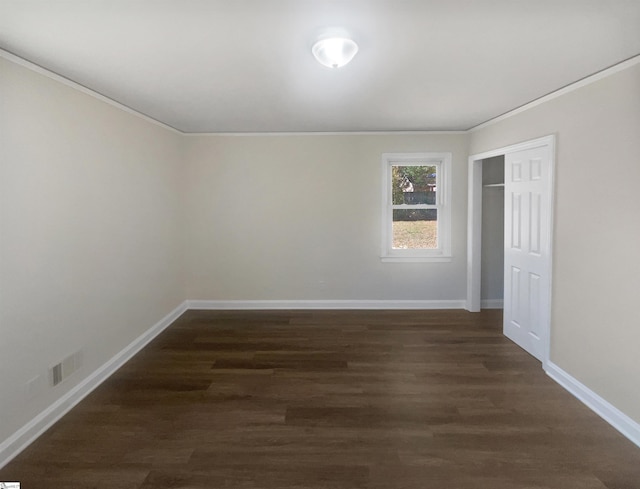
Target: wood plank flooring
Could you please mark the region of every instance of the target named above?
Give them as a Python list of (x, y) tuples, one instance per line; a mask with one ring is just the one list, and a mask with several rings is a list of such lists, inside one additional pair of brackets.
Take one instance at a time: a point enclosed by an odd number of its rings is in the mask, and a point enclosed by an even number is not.
[(22, 481), (22, 488), (110, 488), (151, 489), (180, 488), (455, 489), (640, 489), (640, 450), (545, 375), (537, 361), (502, 336), (499, 310), (473, 314), (462, 311), (189, 311), (0, 472), (0, 481)]

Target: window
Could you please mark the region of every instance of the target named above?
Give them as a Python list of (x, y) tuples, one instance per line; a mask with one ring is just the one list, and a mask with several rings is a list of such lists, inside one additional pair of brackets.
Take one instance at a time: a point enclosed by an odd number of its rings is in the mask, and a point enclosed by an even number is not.
[(450, 180), (451, 153), (399, 153), (399, 154), (382, 154), (383, 178), (383, 206), (382, 261), (451, 261), (451, 203)]

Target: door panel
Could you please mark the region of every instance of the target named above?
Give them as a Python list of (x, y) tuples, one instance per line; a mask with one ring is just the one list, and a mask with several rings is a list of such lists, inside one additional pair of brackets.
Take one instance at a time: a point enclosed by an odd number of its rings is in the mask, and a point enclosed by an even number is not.
[(520, 301), (521, 293), (521, 270), (516, 267), (511, 267), (511, 295), (507, 300), (511, 307), (511, 322), (514, 327), (520, 328), (521, 324), (521, 299)]
[(530, 226), (529, 230), (530, 242), (530, 253), (540, 255), (541, 253), (540, 233), (541, 223), (541, 197), (540, 193), (533, 193), (529, 196), (531, 197), (530, 212)]
[(511, 240), (511, 249), (521, 249), (522, 237), (522, 218), (521, 214), (522, 210), (521, 199), (521, 195), (514, 192), (511, 196), (512, 205), (511, 210), (511, 221), (512, 225)]
[(533, 273), (529, 274), (529, 309), (530, 313), (529, 318), (529, 334), (533, 336), (535, 340), (540, 340), (540, 316), (539, 312), (540, 304), (540, 297), (541, 277)]
[(550, 286), (550, 247), (549, 238), (550, 220), (549, 197), (551, 177), (550, 172), (550, 151), (548, 146), (505, 154), (505, 271), (504, 334), (538, 359), (544, 358), (549, 329), (548, 306)]

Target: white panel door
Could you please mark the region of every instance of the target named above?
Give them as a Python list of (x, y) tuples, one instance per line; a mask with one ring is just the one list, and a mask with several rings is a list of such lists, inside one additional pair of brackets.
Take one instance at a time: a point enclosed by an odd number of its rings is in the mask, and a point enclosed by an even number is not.
[(536, 148), (505, 154), (505, 267), (504, 290), (504, 334), (539, 360), (543, 360), (549, 332), (549, 298), (551, 278), (550, 273), (550, 227), (551, 211), (550, 207), (551, 163), (549, 145)]

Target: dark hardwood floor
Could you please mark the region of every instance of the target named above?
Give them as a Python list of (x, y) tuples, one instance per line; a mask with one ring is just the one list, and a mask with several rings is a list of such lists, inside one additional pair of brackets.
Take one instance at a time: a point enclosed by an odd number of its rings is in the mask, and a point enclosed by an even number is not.
[(231, 311), (217, 312), (189, 311), (0, 472), (0, 481), (22, 481), (22, 488), (127, 488), (131, 489), (198, 488), (280, 489), (284, 488), (457, 489), (640, 489), (640, 450), (545, 375), (537, 361), (502, 336), (500, 311), (473, 314), (462, 311)]

